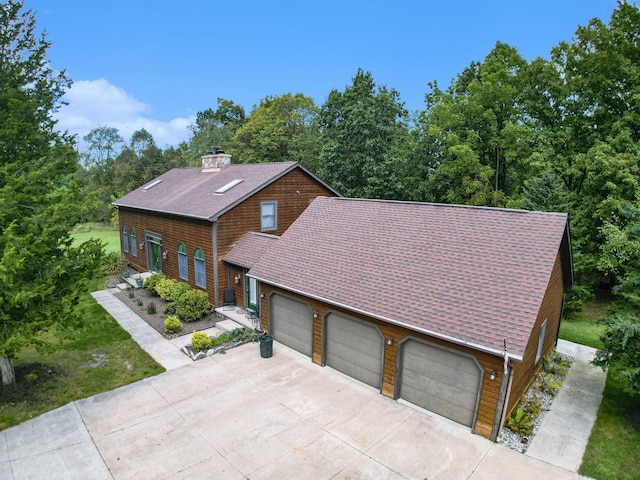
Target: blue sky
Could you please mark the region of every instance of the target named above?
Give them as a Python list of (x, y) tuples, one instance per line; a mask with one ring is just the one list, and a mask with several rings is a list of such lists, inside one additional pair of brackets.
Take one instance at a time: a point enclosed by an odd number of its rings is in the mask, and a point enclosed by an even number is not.
[(188, 138), (188, 128), (198, 111), (216, 107), (218, 96), (243, 105), (248, 113), (264, 96), (299, 92), (313, 98), (320, 106), (332, 89), (345, 89), (359, 67), (371, 72), (376, 82), (397, 90), (409, 110), (423, 109), (429, 82), (436, 80), (443, 88), (472, 61), (482, 61), (498, 40), (516, 47), (525, 59), (548, 58), (551, 48), (563, 40), (570, 41), (577, 27), (597, 16), (607, 22), (616, 4), (615, 0), (459, 1), (455, 2), (328, 0), (317, 2), (289, 1), (147, 0), (112, 0), (108, 2), (69, 0), (26, 0), (26, 7), (35, 10), (39, 29), (46, 29), (50, 42), (49, 58), (54, 69), (66, 69), (74, 84), (66, 96), (70, 104), (58, 113), (60, 127), (81, 137), (100, 124), (116, 127), (127, 140), (136, 129), (145, 128), (153, 134), (159, 146), (173, 145)]

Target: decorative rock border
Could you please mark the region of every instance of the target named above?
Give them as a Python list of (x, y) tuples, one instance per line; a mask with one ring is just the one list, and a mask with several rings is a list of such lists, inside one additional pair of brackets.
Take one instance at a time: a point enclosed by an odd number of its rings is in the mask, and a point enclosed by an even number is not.
[(227, 345), (222, 345), (209, 349), (205, 353), (204, 351), (196, 352), (192, 350), (191, 344), (183, 346), (180, 350), (194, 361), (195, 361), (220, 353), (224, 354), (228, 350), (242, 345), (248, 343), (254, 343), (254, 340), (242, 340), (240, 341), (234, 342)]

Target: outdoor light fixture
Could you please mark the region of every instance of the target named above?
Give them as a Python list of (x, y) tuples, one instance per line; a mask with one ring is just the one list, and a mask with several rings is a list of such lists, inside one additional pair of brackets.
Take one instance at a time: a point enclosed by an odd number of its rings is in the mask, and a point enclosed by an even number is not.
[(490, 380), (492, 380), (492, 381), (496, 379), (497, 372), (495, 371), (497, 370), (492, 370), (491, 374), (490, 375)]
[(144, 249), (144, 243), (140, 243), (139, 245), (139, 249), (142, 250)]
[(389, 337), (387, 340), (387, 345), (391, 346), (393, 344), (394, 340), (394, 338), (393, 337)]
[(313, 318), (316, 319), (318, 318), (319, 314), (318, 312), (313, 312)]

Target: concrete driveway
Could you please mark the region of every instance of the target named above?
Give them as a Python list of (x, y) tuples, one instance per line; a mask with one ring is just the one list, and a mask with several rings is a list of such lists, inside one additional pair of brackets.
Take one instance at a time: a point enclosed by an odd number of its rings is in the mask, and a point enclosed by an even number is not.
[(122, 388), (77, 401), (16, 427), (0, 432), (0, 478), (17, 480), (28, 479), (274, 479), (474, 479), (578, 479), (577, 474), (512, 451), (469, 432), (467, 428), (389, 398), (334, 371), (312, 364), (309, 359), (276, 343), (273, 358), (261, 359), (258, 344), (249, 344)]

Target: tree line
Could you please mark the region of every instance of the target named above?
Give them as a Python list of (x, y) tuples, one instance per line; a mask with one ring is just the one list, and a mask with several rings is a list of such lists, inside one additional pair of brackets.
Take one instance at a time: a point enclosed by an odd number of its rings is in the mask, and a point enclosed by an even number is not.
[[(638, 318), (640, 275), (639, 147), (640, 127), (640, 12), (636, 6), (620, 1), (606, 24), (597, 18), (578, 28), (571, 42), (561, 42), (551, 50), (549, 57), (526, 61), (515, 47), (498, 41), (482, 61), (472, 62), (444, 88), (434, 82), (425, 94), (425, 109), (409, 113), (396, 90), (376, 83), (372, 74), (359, 68), (349, 85), (330, 91), (322, 106), (300, 93), (265, 97), (248, 113), (232, 100), (217, 98), (217, 104), (198, 113), (188, 140), (175, 147), (159, 148), (149, 132), (139, 129), (127, 143), (116, 129), (102, 125), (83, 138), (87, 147), (82, 153), (73, 152), (74, 139), (54, 131), (52, 115), (69, 83), (64, 73), (56, 77), (46, 64), (47, 39), (35, 39), (31, 12), (21, 13), (23, 1), (10, 0), (1, 7), (3, 31), (16, 33), (0, 39), (0, 158), (1, 172), (0, 199), (6, 207), (0, 217), (0, 277), (16, 283), (15, 302), (0, 301), (0, 318), (13, 318), (27, 302), (17, 291), (30, 290), (28, 278), (47, 271), (41, 257), (80, 262), (68, 241), (68, 228), (76, 221), (108, 221), (112, 215), (111, 201), (174, 167), (198, 166), (202, 155), (217, 145), (228, 151), (236, 163), (299, 161), (346, 196), (475, 205), (566, 212), (570, 219), (576, 286), (568, 295), (565, 313), (575, 311), (598, 288), (612, 288), (616, 300), (600, 361), (625, 363), (631, 386), (640, 391), (640, 322)], [(51, 237), (52, 245), (34, 253), (29, 239)], [(10, 356), (12, 341), (1, 337), (0, 356)], [(29, 263), (31, 271), (19, 270)]]

